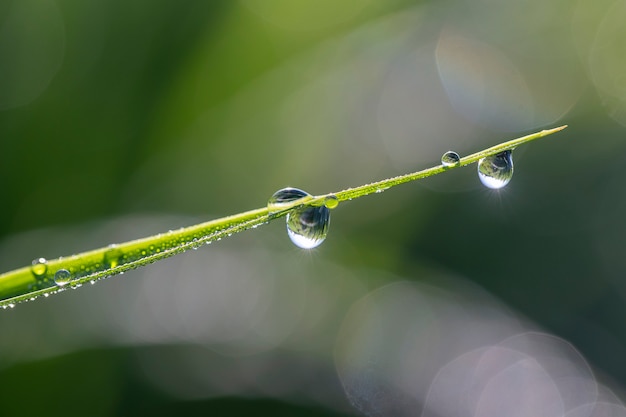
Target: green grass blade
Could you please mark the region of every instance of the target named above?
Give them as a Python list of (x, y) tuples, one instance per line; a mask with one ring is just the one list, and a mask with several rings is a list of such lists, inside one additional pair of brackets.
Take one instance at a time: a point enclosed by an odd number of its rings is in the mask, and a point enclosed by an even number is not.
[[(0, 308), (12, 307), (17, 303), (60, 292), (68, 288), (73, 288), (152, 263), (248, 229), (253, 228), (285, 215), (295, 208), (304, 205), (320, 205), (325, 203), (330, 195), (341, 201), (350, 200), (387, 189), (400, 184), (432, 176), (454, 168), (472, 164), (484, 157), (498, 154), (506, 150), (511, 150), (520, 145), (562, 130), (568, 126), (562, 126), (557, 128), (542, 131), (497, 145), (462, 158), (459, 164), (451, 167), (440, 165), (412, 173), (333, 193), (315, 196), (310, 196), (282, 205), (279, 211), (272, 212), (265, 207), (148, 237), (123, 243), (110, 245), (106, 247), (48, 261), (44, 264), (23, 267), (0, 275)], [(61, 286), (56, 283), (54, 278), (56, 273), (62, 270), (69, 272), (70, 281)]]

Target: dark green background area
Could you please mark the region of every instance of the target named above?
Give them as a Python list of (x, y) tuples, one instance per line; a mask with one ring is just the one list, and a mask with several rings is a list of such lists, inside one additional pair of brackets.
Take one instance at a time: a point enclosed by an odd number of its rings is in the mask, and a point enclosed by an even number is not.
[(230, 417), (246, 415), (301, 416), (305, 417), (326, 416), (342, 416), (349, 415), (322, 409), (317, 406), (299, 405), (278, 400), (253, 398), (232, 398), (224, 397), (215, 399), (183, 401), (165, 396), (144, 383), (132, 349), (87, 351), (12, 367), (4, 370), (0, 391), (0, 398), (3, 404), (3, 415), (40, 415), (55, 416), (59, 415), (122, 416), (184, 416), (215, 415)]
[[(299, 186), (313, 193), (327, 192), (435, 165), (443, 152), (454, 147), (462, 155), (543, 128), (569, 123), (569, 129), (514, 152), (516, 174), (508, 187), (497, 194), (480, 187), (472, 166), (342, 205), (334, 211), (329, 240), (310, 258), (293, 256), (310, 266), (325, 259), (351, 271), (369, 270), (418, 280), (425, 269), (445, 271), (481, 286), (514, 310), (577, 347), (595, 369), (621, 387), (626, 381), (626, 281), (626, 188), (625, 93), (607, 90), (607, 76), (588, 63), (596, 56), (593, 33), (581, 33), (579, 14), (589, 13), (589, 27), (609, 37), (608, 4), (576, 6), (563, 2), (546, 11), (540, 1), (524, 2), (529, 16), (517, 14), (514, 2), (504, 2), (482, 17), (472, 2), (389, 1), (303, 2), (303, 15), (285, 1), (57, 0), (13, 0), (0, 4), (0, 237), (7, 270), (30, 263), (43, 243), (29, 240), (10, 250), (11, 239), (41, 230), (88, 227), (106, 220), (146, 214), (179, 216), (200, 221), (262, 206), (270, 194), (284, 186)], [(135, 359), (152, 346), (114, 347), (106, 340), (74, 352), (21, 358), (14, 351), (0, 352), (0, 415), (185, 416), (205, 415), (338, 416), (347, 414), (288, 398), (239, 397), (196, 399), (174, 398), (146, 380)], [(436, 65), (404, 68), (404, 60), (432, 55), (440, 32), (468, 33), (507, 56), (527, 80), (536, 118), (504, 130), (487, 112), (475, 121), (447, 102), (443, 86), (435, 87), (441, 96), (418, 97), (407, 83), (406, 96), (386, 90), (385, 83), (397, 76), (419, 84)], [(7, 324), (26, 306), (19, 306), (0, 320), (0, 334), (5, 346), (22, 337), (39, 346), (64, 339), (64, 333), (43, 333), (40, 326), (27, 327), (41, 318), (28, 313), (19, 326)], [(405, 163), (406, 153), (374, 128), (385, 100), (421, 104), (392, 114), (399, 144), (404, 133), (412, 138), (406, 149), (415, 150), (415, 165)], [(541, 85), (559, 85), (559, 79), (574, 80), (579, 94), (570, 99), (567, 87), (553, 87), (542, 100)], [(438, 114), (425, 129), (410, 126), (411, 115)], [(279, 23), (257, 12), (293, 9), (293, 22), (277, 11)], [(89, 250), (79, 242), (51, 242), (48, 247), (71, 247), (70, 251)], [(515, 89), (498, 98), (516, 108)], [(283, 255), (289, 243), (267, 243)], [(626, 68), (626, 59), (618, 58), (608, 68)], [(282, 233), (282, 226), (263, 233), (267, 238)], [(562, 92), (565, 106), (550, 102)], [(613, 45), (619, 58), (621, 33)], [(472, 71), (472, 66), (459, 69), (459, 77)]]

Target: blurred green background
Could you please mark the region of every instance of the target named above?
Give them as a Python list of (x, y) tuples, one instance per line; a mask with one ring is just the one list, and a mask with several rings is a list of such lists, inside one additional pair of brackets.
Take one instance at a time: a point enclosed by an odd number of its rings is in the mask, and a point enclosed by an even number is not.
[[(504, 190), (490, 191), (481, 186), (472, 166), (345, 204), (333, 211), (328, 242), (308, 253), (292, 246), (281, 221), (77, 291), (22, 305), (0, 314), (0, 402), (3, 416), (232, 415), (313, 416), (358, 415), (343, 391), (352, 383), (342, 373), (350, 331), (355, 302), (399, 280), (441, 289), (448, 307), (463, 298), (469, 323), (487, 323), (474, 314), (477, 305), (493, 305), (493, 317), (506, 313), (522, 324), (507, 329), (541, 330), (568, 341), (584, 356), (598, 378), (619, 398), (626, 379), (626, 221), (626, 25), (626, 1), (460, 0), (456, 1), (362, 0), (183, 0), (5, 0), (0, 3), (0, 262), (3, 271), (27, 265), (36, 257), (54, 258), (262, 206), (275, 190), (292, 185), (317, 195), (432, 166), (447, 149), (464, 154), (540, 129), (569, 123), (565, 131), (514, 152), (516, 176)], [(425, 340), (445, 333), (445, 340), (458, 340), (445, 320), (418, 331)], [(443, 365), (425, 352), (411, 352), (414, 361)], [(360, 410), (371, 415), (390, 415), (367, 404)], [(386, 390), (377, 390), (373, 398), (394, 398)], [(490, 333), (480, 339), (489, 345), (498, 339)], [(447, 315), (431, 308), (435, 322)]]

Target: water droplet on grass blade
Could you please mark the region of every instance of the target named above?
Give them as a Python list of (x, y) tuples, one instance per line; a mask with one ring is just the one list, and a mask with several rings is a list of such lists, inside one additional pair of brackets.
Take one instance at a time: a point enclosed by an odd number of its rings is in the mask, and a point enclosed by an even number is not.
[(64, 269), (60, 269), (55, 273), (54, 278), (55, 283), (59, 286), (63, 286), (67, 284), (71, 281), (71, 274), (68, 270)]
[(292, 242), (297, 246), (304, 249), (310, 249), (319, 246), (326, 238), (330, 220), (330, 210), (324, 206), (319, 207), (303, 207), (294, 210), (287, 215), (287, 228), (288, 234)]
[(296, 188), (288, 187), (277, 191), (272, 195), (268, 201), (268, 210), (273, 213), (282, 210), (294, 201), (311, 195), (306, 192)]
[(441, 162), (445, 167), (452, 167), (458, 165), (460, 162), (460, 158), (459, 154), (453, 151), (447, 151), (442, 155)]
[(339, 201), (335, 195), (328, 195), (324, 200), (324, 205), (326, 208), (333, 209), (337, 207), (339, 203)]
[(31, 272), (37, 277), (42, 277), (47, 271), (47, 260), (44, 258), (38, 258), (32, 261)]
[[(296, 208), (289, 212), (286, 217), (286, 223), (288, 235), (292, 242), (297, 246), (304, 249), (310, 249), (319, 246), (325, 239), (327, 235), (330, 219), (330, 208), (335, 208), (338, 204), (338, 200), (333, 196), (329, 196), (324, 201), (324, 205), (320, 206), (304, 206)], [(269, 210), (277, 211), (282, 209), (290, 203), (294, 201), (311, 195), (304, 191), (294, 188), (286, 188), (278, 191), (269, 199), (268, 206)]]
[(507, 185), (513, 176), (513, 166), (512, 153), (509, 149), (496, 155), (490, 156), (483, 158), (478, 161), (478, 173), (480, 181), (487, 187), (493, 189), (498, 189)]

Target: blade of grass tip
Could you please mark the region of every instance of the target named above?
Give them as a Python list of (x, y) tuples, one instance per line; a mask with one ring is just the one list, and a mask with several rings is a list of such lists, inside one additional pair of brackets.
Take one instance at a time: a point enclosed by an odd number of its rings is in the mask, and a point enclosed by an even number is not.
[(0, 274), (0, 307), (7, 308), (21, 302), (73, 288), (152, 263), (248, 229), (255, 228), (277, 218), (285, 216), (293, 210), (305, 205), (316, 207), (326, 204), (328, 208), (333, 208), (341, 201), (350, 200), (381, 191), (408, 182), (432, 176), (456, 167), (469, 165), (483, 158), (511, 150), (522, 144), (541, 138), (565, 129), (567, 124), (553, 129), (545, 130), (493, 146), (460, 159), (459, 163), (454, 166), (438, 165), (430, 168), (333, 193), (315, 196), (308, 196), (281, 205), (281, 210), (272, 212), (266, 207), (257, 209), (135, 240), (52, 260), (36, 258), (32, 265)]

